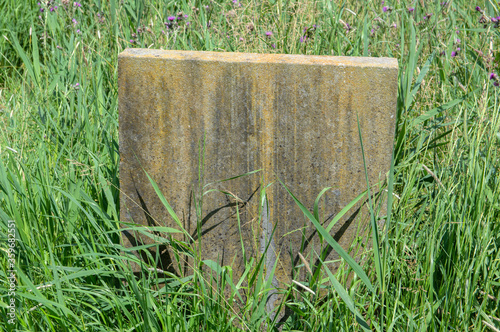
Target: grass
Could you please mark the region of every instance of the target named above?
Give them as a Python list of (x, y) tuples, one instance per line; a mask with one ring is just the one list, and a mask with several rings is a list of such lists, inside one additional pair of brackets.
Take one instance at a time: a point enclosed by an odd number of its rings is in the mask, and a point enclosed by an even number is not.
[[(226, 331), (247, 330), (325, 331), (370, 329), (376, 331), (500, 331), (500, 161), (500, 106), (498, 80), (500, 57), (498, 24), (490, 20), (500, 15), (500, 5), (490, 0), (480, 3), (480, 12), (470, 1), (384, 1), (241, 0), (237, 1), (182, 0), (176, 1), (134, 0), (84, 1), (81, 6), (62, 0), (38, 5), (33, 1), (4, 0), (0, 2), (0, 222), (0, 303), (1, 329), (7, 331), (177, 331), (203, 330)], [(375, 235), (377, 251), (366, 251), (364, 269), (369, 284), (356, 275), (346, 288), (351, 267), (344, 263), (335, 274), (323, 267), (300, 286), (294, 283), (278, 291), (285, 295), (280, 307), (290, 313), (285, 323), (266, 310), (266, 300), (272, 289), (259, 257), (248, 257), (244, 278), (234, 281), (231, 268), (204, 260), (182, 242), (168, 240), (180, 262), (186, 255), (197, 258), (193, 274), (175, 278), (145, 266), (138, 279), (128, 272), (127, 263), (135, 258), (121, 253), (120, 239), (116, 55), (127, 47), (145, 47), (169, 49), (389, 57), (399, 59), (399, 86), (394, 161), (387, 186), (389, 207), (384, 228)], [(10, 287), (9, 232), (15, 224), (15, 297), (9, 296)], [(15, 324), (9, 324), (10, 298), (15, 298)], [(169, 17), (180, 13), (189, 17), (169, 22)], [(313, 290), (322, 287), (329, 291), (323, 296)], [(230, 289), (229, 296), (223, 296), (222, 289)]]

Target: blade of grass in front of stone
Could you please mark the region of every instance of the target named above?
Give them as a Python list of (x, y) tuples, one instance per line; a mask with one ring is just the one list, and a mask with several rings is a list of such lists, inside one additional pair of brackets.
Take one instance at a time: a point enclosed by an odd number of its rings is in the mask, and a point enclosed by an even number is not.
[(369, 279), (366, 274), (359, 265), (333, 238), (321, 225), (319, 221), (315, 219), (315, 218), (293, 194), (281, 181), (280, 182), (288, 193), (289, 193), (297, 205), (307, 218), (307, 219), (311, 221), (319, 233), (326, 241), (346, 262), (361, 279), (370, 290), (375, 291)]

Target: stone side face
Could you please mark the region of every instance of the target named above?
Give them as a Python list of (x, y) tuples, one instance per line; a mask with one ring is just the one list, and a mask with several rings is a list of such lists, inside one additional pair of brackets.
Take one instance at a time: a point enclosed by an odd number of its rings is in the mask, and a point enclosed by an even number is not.
[[(289, 55), (263, 55), (251, 54), (128, 49), (119, 55), (119, 95), (121, 220), (147, 225), (156, 224), (177, 227), (158, 198), (144, 171), (154, 179), (187, 230), (198, 243), (197, 221), (201, 223), (201, 250), (203, 258), (219, 261), (221, 265), (232, 265), (236, 277), (244, 271), (240, 230), (247, 258), (261, 253), (275, 226), (266, 259), (269, 270), (279, 256), (274, 284), (291, 283), (293, 263), (301, 264), (297, 256), (298, 251), (315, 259), (321, 250), (314, 226), (306, 220), (292, 199), (277, 180), (281, 180), (311, 212), (318, 193), (325, 187), (332, 187), (323, 197), (320, 209), (320, 220), (326, 226), (339, 211), (366, 188), (357, 118), (360, 123), (370, 183), (374, 184), (384, 177), (390, 166), (394, 133), (397, 93), (397, 63), (396, 59)], [(353, 211), (334, 226), (331, 233), (344, 248), (348, 248), (360, 224), (366, 222), (366, 209), (360, 208), (357, 214)], [(179, 274), (179, 267), (169, 264), (171, 252), (166, 248), (160, 268)], [(263, 171), (254, 174), (209, 186), (200, 191), (200, 185), (237, 176), (258, 169)], [(195, 200), (199, 202), (201, 192), (217, 189), (204, 195), (201, 214), (197, 216)], [(261, 190), (273, 182), (266, 190), (268, 209), (262, 209)], [(134, 242), (132, 234), (124, 232), (123, 241), (127, 247)], [(200, 171), (200, 156), (204, 156), (204, 171)], [(326, 260), (336, 259), (336, 252), (331, 252)], [(187, 241), (179, 234), (176, 239)], [(231, 193), (236, 199), (221, 192)]]

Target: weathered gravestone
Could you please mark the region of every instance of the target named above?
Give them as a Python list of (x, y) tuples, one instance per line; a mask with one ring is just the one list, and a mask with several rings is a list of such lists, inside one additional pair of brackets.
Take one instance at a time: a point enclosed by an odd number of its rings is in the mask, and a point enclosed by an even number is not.
[[(150, 226), (159, 225), (178, 228), (158, 197), (145, 172), (153, 178), (193, 239), (198, 243), (197, 222), (200, 226), (202, 258), (217, 261), (222, 265), (232, 265), (236, 278), (244, 271), (241, 239), (247, 257), (258, 256), (265, 248), (267, 239), (271, 239), (265, 260), (267, 272), (271, 269), (279, 256), (274, 284), (290, 283), (294, 263), (299, 265), (298, 252), (315, 260), (321, 251), (316, 231), (277, 179), (281, 180), (311, 212), (318, 193), (325, 187), (333, 187), (323, 196), (320, 211), (321, 223), (326, 226), (340, 210), (367, 188), (358, 129), (358, 118), (362, 134), (370, 184), (383, 180), (390, 166), (394, 133), (397, 91), (397, 60), (387, 58), (376, 58), (171, 51), (128, 49), (119, 55), (119, 95), (121, 220)], [(360, 224), (367, 221), (367, 210), (358, 205), (332, 228), (331, 234), (344, 248), (348, 248)], [(197, 216), (195, 202), (199, 202), (200, 185), (234, 177), (259, 169), (263, 171), (205, 187), (203, 191), (218, 189), (203, 196), (202, 214)], [(162, 254), (161, 269), (179, 274), (178, 265), (171, 263), (171, 253), (168, 248), (160, 248)], [(151, 240), (126, 231), (123, 237), (125, 246), (137, 245), (142, 240), (149, 244)], [(265, 190), (267, 202), (261, 198), (262, 189), (275, 182)], [(337, 254), (332, 250), (326, 260), (336, 259)], [(177, 239), (190, 242), (185, 236), (174, 234)]]

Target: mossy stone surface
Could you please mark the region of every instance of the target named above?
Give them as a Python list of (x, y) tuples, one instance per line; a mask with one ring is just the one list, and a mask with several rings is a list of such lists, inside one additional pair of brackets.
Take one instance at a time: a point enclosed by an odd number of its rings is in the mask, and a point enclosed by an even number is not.
[[(340, 210), (367, 188), (358, 129), (359, 118), (370, 184), (383, 180), (390, 167), (396, 115), (398, 65), (395, 59), (375, 58), (148, 50), (141, 49), (128, 49), (119, 55), (119, 120), (121, 208), (121, 220), (147, 225), (177, 226), (159, 199), (147, 177), (145, 171), (154, 179), (185, 227), (198, 244), (197, 221), (201, 223), (201, 258), (218, 261), (222, 265), (232, 265), (236, 278), (244, 271), (240, 230), (247, 257), (258, 256), (275, 228), (266, 258), (266, 268), (270, 270), (279, 256), (274, 285), (291, 283), (293, 264), (301, 264), (297, 255), (298, 251), (315, 261), (321, 250), (314, 226), (308, 221), (278, 180), (282, 181), (308, 209), (312, 210), (315, 198), (324, 187), (332, 187), (322, 198), (319, 213), (321, 222), (326, 226)], [(359, 225), (366, 223), (366, 209), (358, 205), (334, 226), (331, 233), (344, 248), (350, 247)], [(161, 269), (179, 273), (177, 264), (170, 265), (171, 253), (167, 248), (159, 248), (163, 251)], [(209, 186), (200, 191), (200, 185), (236, 176), (259, 169), (263, 171), (254, 174)], [(194, 201), (200, 202), (200, 194), (210, 189), (218, 189), (204, 195), (200, 221)], [(124, 231), (124, 245), (131, 246), (134, 241), (133, 234)], [(267, 209), (262, 209), (261, 191), (266, 187)], [(326, 260), (335, 260), (338, 256), (332, 251)], [(178, 234), (178, 240), (188, 240)], [(204, 165), (201, 172), (200, 159)], [(193, 263), (188, 261), (183, 268)]]

